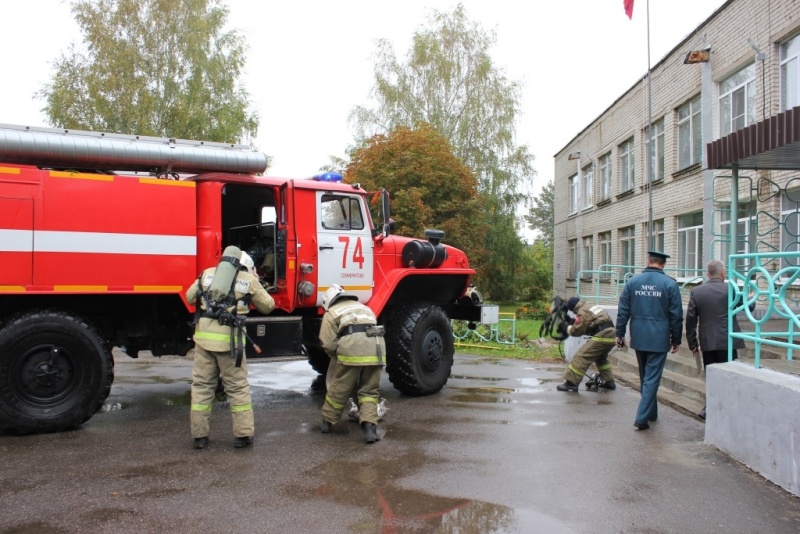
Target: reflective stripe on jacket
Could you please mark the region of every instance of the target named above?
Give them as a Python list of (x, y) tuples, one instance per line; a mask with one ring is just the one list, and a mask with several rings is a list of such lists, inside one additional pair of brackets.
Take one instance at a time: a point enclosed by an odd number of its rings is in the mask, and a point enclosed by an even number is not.
[(383, 336), (371, 337), (363, 332), (357, 332), (339, 337), (339, 332), (353, 325), (374, 325), (378, 322), (371, 309), (365, 305), (351, 299), (343, 299), (334, 303), (324, 315), (320, 331), (320, 340), (323, 348), (330, 357), (337, 358), (341, 364), (352, 366), (385, 365), (386, 357), (386, 348)]

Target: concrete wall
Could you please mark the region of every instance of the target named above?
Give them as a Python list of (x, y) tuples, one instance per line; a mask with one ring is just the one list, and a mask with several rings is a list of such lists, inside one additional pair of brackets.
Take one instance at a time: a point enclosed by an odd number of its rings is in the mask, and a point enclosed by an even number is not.
[(705, 441), (719, 448), (776, 484), (800, 497), (800, 377), (757, 368), (737, 361), (709, 366), (706, 371), (707, 411)]

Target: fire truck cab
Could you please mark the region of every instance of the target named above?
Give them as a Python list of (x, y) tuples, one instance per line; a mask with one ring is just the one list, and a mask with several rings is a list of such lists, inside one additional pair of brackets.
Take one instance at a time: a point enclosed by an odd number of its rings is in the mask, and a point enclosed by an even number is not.
[(316, 371), (325, 372), (329, 360), (317, 341), (322, 314), (321, 296), (331, 284), (339, 284), (373, 309), (386, 330), (388, 376), (398, 391), (419, 396), (440, 391), (449, 377), (454, 351), (450, 319), (479, 320), (481, 300), (469, 284), (473, 271), (464, 252), (442, 243), (443, 232), (428, 230), (424, 241), (389, 234), (388, 192), (376, 193), (383, 202), (381, 225), (374, 223), (369, 207), (372, 195), (356, 184), (344, 184), (329, 172), (310, 179), (263, 178), (267, 156), (239, 145), (0, 125), (0, 431), (20, 433), (57, 431), (81, 425), (102, 407), (113, 383), (113, 346), (135, 359), (141, 350), (160, 355), (185, 355), (192, 347), (194, 304), (183, 295), (204, 268), (218, 264), (223, 248), (233, 244), (253, 257), (260, 279), (277, 304), (274, 312), (264, 317), (254, 310), (247, 318), (247, 332), (264, 351), (257, 356), (248, 344), (248, 358), (304, 356)]

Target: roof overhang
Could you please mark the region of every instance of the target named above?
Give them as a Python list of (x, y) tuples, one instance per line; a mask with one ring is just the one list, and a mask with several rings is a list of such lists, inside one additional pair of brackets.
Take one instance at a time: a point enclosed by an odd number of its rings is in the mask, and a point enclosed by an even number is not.
[(707, 152), (708, 169), (730, 169), (734, 168), (756, 170), (800, 170), (800, 107), (796, 107), (732, 133), (725, 137), (707, 144), (706, 148)]

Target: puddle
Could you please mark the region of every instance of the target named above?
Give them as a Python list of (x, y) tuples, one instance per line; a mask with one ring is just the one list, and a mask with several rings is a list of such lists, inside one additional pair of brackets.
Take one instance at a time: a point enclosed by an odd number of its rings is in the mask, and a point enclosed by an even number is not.
[(191, 405), (191, 396), (189, 392), (180, 392), (179, 394), (169, 395), (160, 394), (160, 393), (148, 395), (136, 400), (133, 404), (118, 402), (108, 402), (103, 405), (99, 411), (101, 413), (120, 411), (133, 407), (145, 407), (150, 410), (154, 407), (171, 406), (178, 406), (185, 407)]
[(418, 452), (410, 452), (390, 461), (378, 460), (367, 463), (341, 460), (329, 462), (306, 473), (303, 479), (310, 481), (309, 485), (298, 485), (287, 488), (288, 493), (299, 499), (312, 500), (324, 499), (369, 510), (371, 516), (348, 525), (348, 530), (355, 532), (393, 532), (398, 534), (428, 532), (469, 534), (542, 532), (555, 533), (573, 532), (556, 519), (530, 509), (518, 509), (479, 500), (438, 495), (401, 487), (394, 481), (424, 469), (427, 459)]
[(451, 378), (456, 379), (475, 380), (479, 380), (493, 382), (497, 381), (506, 380), (504, 378), (492, 377), (473, 376), (463, 375), (451, 375)]
[(458, 402), (471, 403), (510, 403), (517, 402), (506, 395), (516, 392), (513, 388), (489, 387), (479, 388), (466, 388), (454, 387), (449, 389), (457, 391), (456, 393), (449, 396), (448, 399)]
[(553, 379), (541, 379), (537, 378), (528, 377), (524, 378), (517, 379), (519, 383), (525, 386), (536, 386), (548, 382), (555, 380)]
[(497, 422), (498, 424), (505, 425), (517, 425), (530, 426), (541, 427), (548, 426), (550, 423), (547, 421), (518, 421), (502, 420)]
[(287, 362), (275, 362), (269, 365), (254, 365), (248, 366), (248, 379), (251, 387), (261, 387), (276, 390), (291, 391), (299, 393), (309, 394), (316, 390), (312, 386), (320, 375), (312, 369), (308, 362), (304, 360), (298, 360)]
[(64, 529), (52, 526), (42, 521), (37, 521), (30, 523), (10, 528), (2, 531), (6, 534), (68, 534), (69, 530)]

